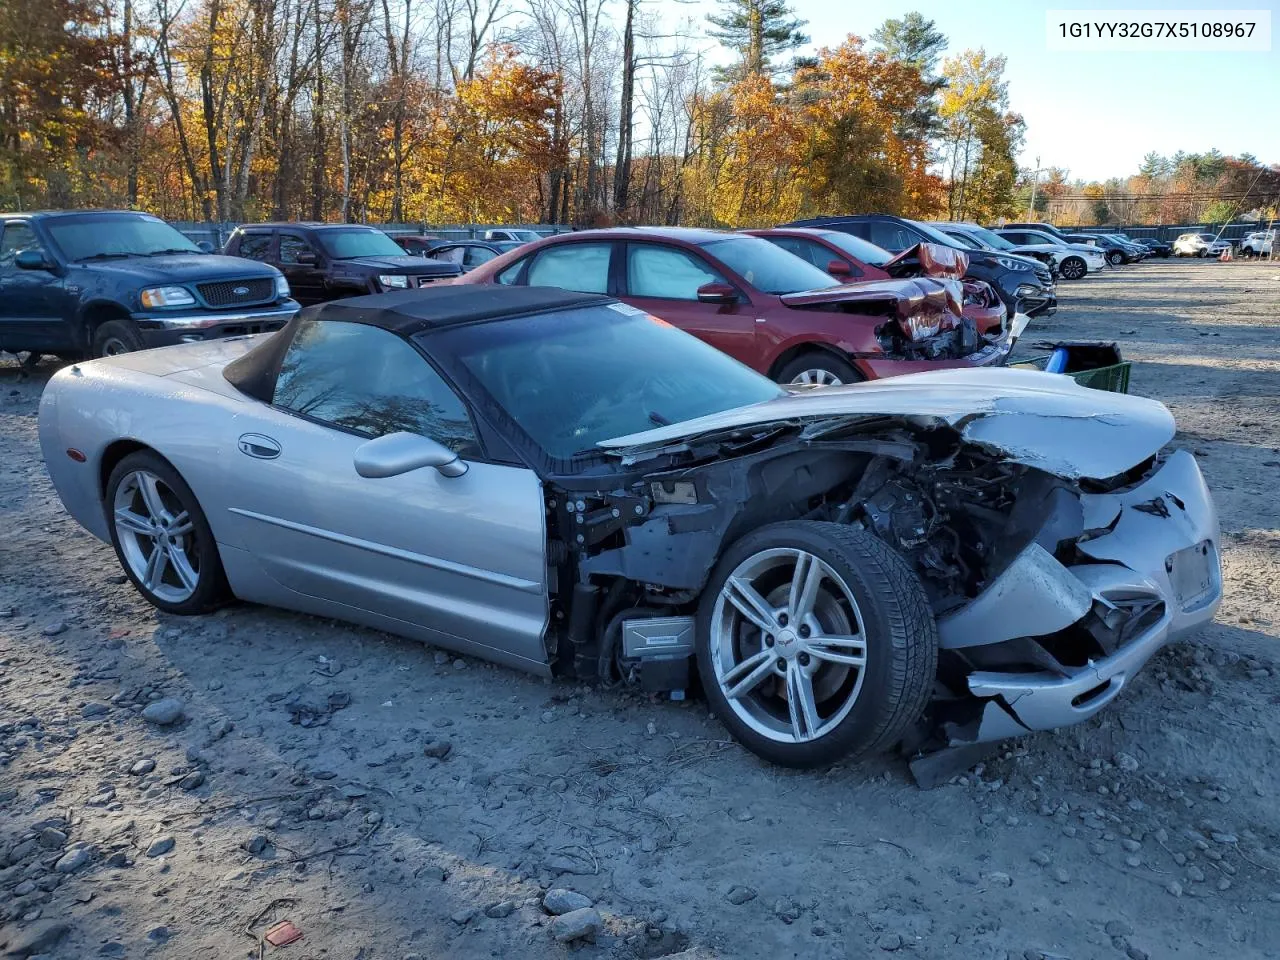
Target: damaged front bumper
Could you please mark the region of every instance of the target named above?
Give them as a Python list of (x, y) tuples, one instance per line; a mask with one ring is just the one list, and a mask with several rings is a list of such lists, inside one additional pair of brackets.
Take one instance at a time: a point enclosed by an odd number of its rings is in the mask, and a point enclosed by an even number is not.
[(1074, 543), (1080, 562), (1063, 565), (1042, 542), (1032, 542), (988, 588), (961, 611), (939, 621), (940, 646), (957, 650), (975, 667), (963, 679), (968, 694), (981, 704), (979, 712), (963, 711), (968, 720), (943, 724), (951, 744), (986, 742), (1069, 725), (1088, 719), (1117, 697), (1131, 677), (1165, 644), (1211, 620), (1222, 598), (1218, 516), (1194, 457), (1179, 450), (1143, 483), (1121, 493), (1078, 496), (1085, 533)]

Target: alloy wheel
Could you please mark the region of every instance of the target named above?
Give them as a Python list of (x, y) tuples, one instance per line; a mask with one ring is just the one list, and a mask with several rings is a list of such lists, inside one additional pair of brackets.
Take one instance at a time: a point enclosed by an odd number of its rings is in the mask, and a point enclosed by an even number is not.
[(1084, 276), (1086, 271), (1085, 264), (1081, 260), (1074, 258), (1069, 258), (1061, 267), (1062, 276), (1066, 279), (1071, 280), (1076, 280)]
[(709, 646), (716, 682), (735, 715), (757, 733), (777, 742), (795, 744), (816, 740), (835, 729), (847, 717), (862, 691), (867, 655), (867, 639), (862, 615), (851, 589), (834, 569), (814, 554), (795, 548), (770, 548), (751, 555), (734, 569), (717, 597), (710, 623)]
[(149, 592), (167, 602), (177, 604), (188, 600), (196, 591), (200, 577), (200, 564), (195, 542), (195, 525), (173, 490), (158, 476), (146, 470), (136, 470), (126, 475), (118, 485), (112, 506), (112, 517), (121, 552), (133, 575)]
[(843, 385), (843, 381), (835, 374), (828, 370), (820, 368), (811, 368), (802, 371), (795, 375), (791, 381), (791, 385), (814, 386), (836, 386)]

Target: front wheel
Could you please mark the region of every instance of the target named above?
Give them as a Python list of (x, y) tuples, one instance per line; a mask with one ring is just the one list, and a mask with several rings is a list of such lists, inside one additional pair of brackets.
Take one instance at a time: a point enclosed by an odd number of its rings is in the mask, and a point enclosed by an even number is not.
[(143, 349), (145, 345), (136, 326), (128, 319), (105, 321), (94, 332), (92, 342), (92, 355), (96, 358), (114, 356)]
[(817, 387), (836, 386), (860, 382), (864, 379), (852, 365), (838, 357), (824, 352), (815, 351), (799, 355), (783, 367), (776, 378), (780, 384)]
[(1112, 251), (1107, 254), (1107, 262), (1113, 266), (1117, 266), (1122, 264), (1124, 260), (1123, 254), (1118, 251)]
[(719, 561), (700, 603), (697, 634), (697, 661), (701, 682), (712, 709), (740, 742), (762, 758), (786, 767), (816, 767), (892, 746), (924, 711), (935, 679), (938, 648), (936, 626), (922, 585), (908, 564), (879, 539), (854, 527), (797, 520), (762, 527), (734, 543)]
[(168, 613), (183, 615), (209, 613), (229, 599), (229, 591), (212, 531), (192, 491), (175, 469), (156, 453), (141, 450), (122, 459), (108, 478), (105, 504), (112, 543), (123, 568), (139, 592), (153, 605)]
[(1069, 280), (1077, 280), (1083, 278), (1087, 273), (1087, 265), (1083, 258), (1077, 257), (1069, 257), (1060, 264), (1060, 273), (1063, 278)]

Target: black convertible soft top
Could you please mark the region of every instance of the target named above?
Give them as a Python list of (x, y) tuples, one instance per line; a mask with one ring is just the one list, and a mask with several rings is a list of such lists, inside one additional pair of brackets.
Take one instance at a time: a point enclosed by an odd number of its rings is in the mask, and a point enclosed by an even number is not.
[(566, 291), (559, 288), (492, 285), (445, 285), (364, 296), (320, 304), (301, 311), (285, 327), (224, 368), (223, 377), (244, 394), (271, 403), (280, 366), (301, 323), (309, 321), (333, 321), (368, 324), (407, 337), (435, 328), (490, 321), (614, 302), (612, 297)]

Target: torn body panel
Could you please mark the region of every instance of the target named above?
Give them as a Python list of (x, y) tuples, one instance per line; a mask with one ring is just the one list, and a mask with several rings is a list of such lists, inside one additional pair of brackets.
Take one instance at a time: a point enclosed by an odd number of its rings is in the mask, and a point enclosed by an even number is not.
[(977, 743), (1083, 721), (1104, 707), (1162, 644), (1212, 618), (1221, 597), (1216, 513), (1193, 456), (1180, 450), (1159, 461), (1155, 455), (1172, 434), (1172, 421), (1161, 404), (1082, 390), (1058, 378), (1008, 371), (988, 386), (938, 373), (919, 377), (930, 389), (897, 389), (893, 382), (790, 397), (709, 419), (700, 430), (665, 428), (606, 443), (620, 471), (612, 477), (627, 489), (609, 495), (632, 512), (612, 526), (602, 536), (591, 533), (592, 503), (568, 520), (582, 541), (575, 556), (579, 580), (629, 582), (629, 604), (689, 617), (719, 555), (740, 536), (766, 523), (800, 518), (854, 524), (876, 535), (909, 561), (919, 576), (939, 624), (941, 697), (930, 714), (945, 743)]

